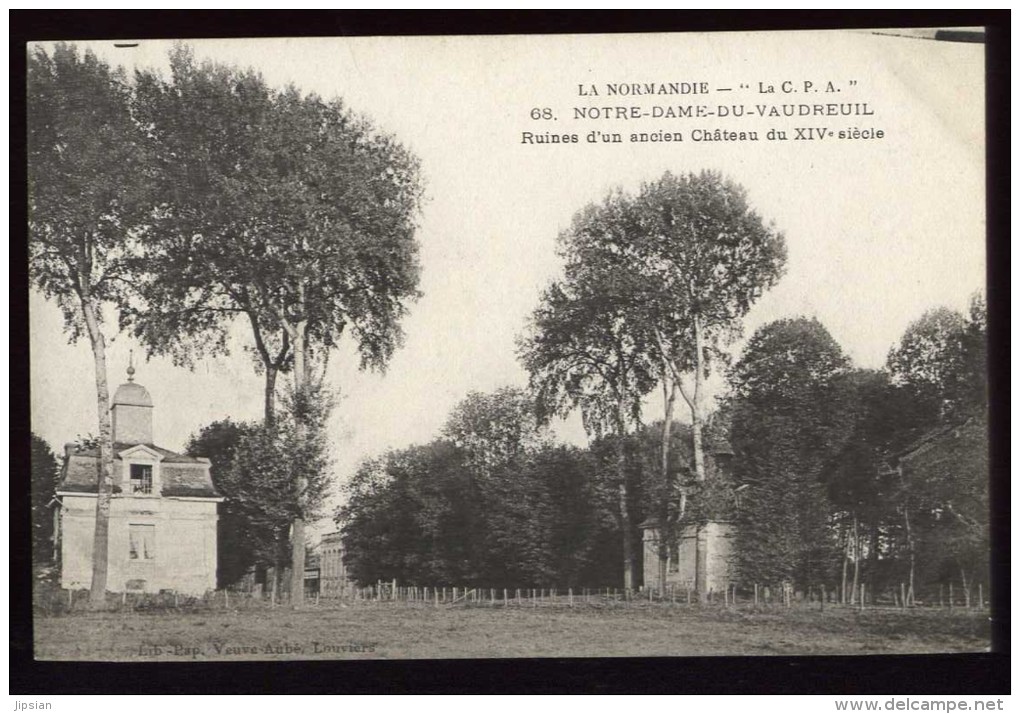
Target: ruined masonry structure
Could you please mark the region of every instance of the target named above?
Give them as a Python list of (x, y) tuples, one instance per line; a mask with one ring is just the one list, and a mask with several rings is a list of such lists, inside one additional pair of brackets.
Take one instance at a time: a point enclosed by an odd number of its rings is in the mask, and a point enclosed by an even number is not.
[[(643, 574), (645, 587), (656, 587), (661, 567), (665, 570), (666, 585), (702, 593), (721, 593), (735, 582), (736, 530), (732, 522), (713, 520), (698, 526), (691, 524), (682, 529), (678, 539), (669, 545), (666, 561), (660, 563), (660, 525), (657, 519), (653, 518), (640, 524), (643, 543)], [(707, 479), (728, 479), (733, 452), (727, 440), (717, 438), (706, 457)]]
[[(211, 481), (209, 460), (175, 453), (153, 444), (153, 402), (146, 388), (134, 382), (134, 366), (128, 367), (128, 380), (117, 389), (112, 404), (113, 450), (113, 490), (109, 528), (109, 552), (108, 589), (115, 592), (129, 591), (152, 592), (168, 590), (197, 595), (216, 588), (217, 561), (217, 504), (223, 500)], [(76, 450), (74, 444), (68, 444), (56, 499), (55, 520), (62, 588), (85, 588), (90, 587), (99, 459), (98, 448)]]

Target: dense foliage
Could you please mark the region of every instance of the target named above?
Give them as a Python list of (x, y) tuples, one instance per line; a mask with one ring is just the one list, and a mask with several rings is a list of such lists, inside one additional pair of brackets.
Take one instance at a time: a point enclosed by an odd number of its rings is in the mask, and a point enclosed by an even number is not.
[(409, 584), (475, 585), (488, 587), (565, 586), (607, 581), (611, 576), (615, 542), (611, 501), (600, 489), (596, 462), (580, 450), (550, 444), (534, 418), (532, 402), (521, 390), (503, 389), (489, 395), (472, 394), (454, 409), (442, 437), (428, 444), (392, 452), (363, 464), (346, 488), (347, 502), (337, 515), (343, 530), (347, 564), (354, 578), (362, 582), (395, 578)]
[[(226, 499), (219, 512), (219, 583), (225, 587), (234, 584), (254, 566), (261, 568), (275, 567), (277, 576), (290, 559), (290, 526), (300, 502), (311, 517), (318, 517), (329, 492), (332, 476), (326, 424), (332, 405), (330, 395), (310, 390), (302, 400), (288, 394), (278, 415), (271, 423), (239, 423), (226, 419), (206, 426), (190, 439), (186, 449), (189, 454), (211, 459), (211, 474), (216, 488)], [(295, 488), (300, 479), (306, 488), (301, 495)]]
[(771, 323), (758, 330), (751, 338), (741, 358), (730, 372), (733, 406), (732, 440), (737, 480), (749, 487), (737, 521), (741, 540), (737, 555), (741, 577), (749, 581), (813, 583), (827, 578), (832, 555), (828, 527), (829, 508), (821, 470), (841, 444), (847, 429), (841, 378), (849, 368), (849, 360), (822, 325), (815, 320), (791, 319)]
[(44, 565), (52, 563), (54, 550), (53, 537), (54, 518), (51, 502), (54, 497), (59, 477), (59, 465), (49, 445), (40, 437), (32, 432), (30, 445), (31, 495), (32, 565)]
[(904, 583), (907, 599), (916, 600), (920, 591), (954, 581), (969, 596), (974, 581), (987, 582), (989, 534), (984, 302), (975, 296), (967, 317), (944, 308), (931, 310), (909, 326), (899, 344), (890, 351), (888, 371), (855, 370), (827, 331), (814, 319), (781, 320), (764, 326), (753, 336), (730, 375), (736, 479), (747, 486), (737, 518), (740, 533), (739, 572), (742, 582), (792, 583), (800, 589), (838, 581), (843, 599), (854, 600), (861, 582), (878, 591)]

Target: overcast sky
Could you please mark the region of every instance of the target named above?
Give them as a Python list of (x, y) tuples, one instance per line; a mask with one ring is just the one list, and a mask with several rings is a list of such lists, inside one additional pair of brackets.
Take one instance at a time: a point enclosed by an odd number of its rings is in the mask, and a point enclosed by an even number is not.
[[(817, 316), (858, 366), (878, 368), (909, 323), (937, 304), (964, 310), (971, 293), (983, 287), (985, 274), (983, 46), (847, 32), (762, 34), (395, 38), (193, 41), (196, 56), (259, 69), (269, 83), (342, 98), (406, 145), (421, 158), (428, 198), (420, 223), (423, 295), (403, 324), (408, 338), (383, 375), (358, 372), (350, 347), (333, 358), (328, 379), (343, 396), (333, 422), (337, 476), (347, 478), (362, 458), (433, 438), (452, 407), (470, 391), (527, 384), (513, 345), (543, 287), (559, 270), (554, 241), (576, 211), (617, 185), (630, 189), (670, 171), (721, 170), (747, 188), (751, 204), (785, 233), (789, 254), (786, 276), (753, 308), (744, 323), (745, 334), (778, 317)], [(262, 408), (262, 383), (242, 349), (247, 333), (236, 330), (234, 356), (202, 362), (193, 373), (160, 360), (140, 361), (135, 378), (153, 394), (157, 444), (176, 450), (201, 426), (220, 418), (258, 419)], [(30, 295), (32, 428), (56, 449), (78, 434), (97, 433), (92, 357), (87, 341), (69, 346), (57, 308), (34, 292)], [(573, 107), (616, 105), (744, 104), (804, 101), (804, 95), (759, 95), (758, 82), (776, 85), (783, 81), (833, 81), (841, 93), (809, 100), (867, 103), (875, 116), (776, 120), (674, 120), (594, 123), (573, 119)], [(707, 82), (710, 95), (616, 99), (579, 97), (577, 86), (615, 82)], [(881, 128), (883, 139), (767, 142), (768, 127), (819, 126), (838, 129)], [(135, 49), (116, 49), (111, 42), (81, 43), (115, 65), (166, 67), (170, 43), (144, 41)], [(623, 132), (665, 129), (684, 132), (682, 143), (586, 145), (583, 137), (592, 129)], [(143, 352), (127, 335), (112, 336), (108, 357), (111, 390), (124, 379), (130, 348)], [(759, 142), (693, 142), (689, 132), (699, 129), (759, 130)], [(581, 135), (580, 145), (522, 145), (521, 132), (551, 130)], [(559, 426), (562, 439), (584, 443), (577, 419)], [(534, 107), (552, 107), (557, 122), (534, 122), (528, 116)]]

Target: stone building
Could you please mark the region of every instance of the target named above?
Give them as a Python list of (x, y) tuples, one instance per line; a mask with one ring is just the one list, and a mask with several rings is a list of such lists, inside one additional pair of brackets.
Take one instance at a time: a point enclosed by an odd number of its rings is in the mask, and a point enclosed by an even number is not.
[(343, 547), (340, 531), (324, 534), (316, 550), (318, 561), (320, 584), (320, 589), (323, 595), (342, 595), (351, 585), (346, 568), (343, 562)]
[[(643, 574), (645, 587), (657, 588), (661, 569), (665, 571), (665, 580), (667, 585), (703, 593), (724, 591), (735, 582), (735, 570), (736, 528), (727, 520), (713, 520), (701, 525), (688, 525), (682, 528), (678, 538), (668, 545), (665, 563), (660, 557), (660, 522), (653, 517), (641, 523), (642, 538)], [(732, 451), (727, 440), (716, 437), (706, 455), (706, 480), (728, 481)], [(738, 489), (734, 494), (734, 500), (740, 496)]]
[[(146, 388), (134, 382), (134, 366), (128, 368), (128, 381), (117, 388), (112, 405), (113, 449), (113, 490), (109, 523), (108, 556), (108, 590), (155, 592), (166, 589), (198, 595), (216, 587), (217, 557), (217, 504), (223, 500), (211, 481), (209, 460), (178, 454), (153, 444), (153, 402)], [(55, 532), (62, 588), (89, 588), (91, 581), (99, 460), (98, 448), (76, 449), (74, 444), (68, 444), (56, 495)]]

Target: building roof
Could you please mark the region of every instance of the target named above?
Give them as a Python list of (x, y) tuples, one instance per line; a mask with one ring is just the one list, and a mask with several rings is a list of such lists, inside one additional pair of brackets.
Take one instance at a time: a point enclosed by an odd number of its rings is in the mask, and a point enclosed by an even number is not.
[(153, 402), (149, 393), (146, 388), (139, 384), (132, 382), (128, 382), (120, 385), (116, 391), (111, 405), (123, 405), (134, 406), (153, 407)]
[[(164, 464), (169, 463), (207, 463), (200, 458), (177, 453), (150, 443), (138, 444), (140, 443), (118, 442), (113, 443), (114, 459), (120, 459), (120, 453), (135, 446), (144, 446), (159, 453), (161, 457), (160, 461)], [(98, 456), (98, 448), (75, 450), (74, 455), (97, 458)]]
[[(161, 455), (161, 496), (212, 498), (221, 496), (212, 481), (207, 460), (180, 454), (151, 444), (144, 444)], [(83, 493), (96, 493), (99, 467), (98, 449), (85, 449), (71, 453), (65, 464), (61, 481), (56, 491)], [(114, 443), (115, 460), (119, 460), (121, 452), (138, 445), (134, 444)], [(115, 482), (112, 493), (122, 493), (121, 488)]]
[(951, 443), (963, 435), (979, 434), (981, 438), (986, 438), (986, 425), (978, 419), (972, 417), (963, 421), (937, 427), (926, 432), (911, 441), (905, 446), (889, 454), (887, 461), (892, 463), (913, 461), (933, 448), (952, 448)]

